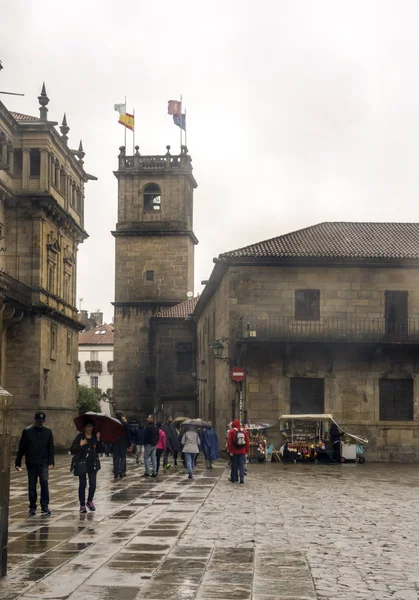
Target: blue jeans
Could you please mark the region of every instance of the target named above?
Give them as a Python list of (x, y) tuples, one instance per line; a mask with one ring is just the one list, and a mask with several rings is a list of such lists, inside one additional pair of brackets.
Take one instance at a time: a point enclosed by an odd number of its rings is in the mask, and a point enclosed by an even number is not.
[(149, 458), (151, 458), (152, 466), (152, 471), (154, 475), (157, 473), (156, 449), (156, 446), (152, 446), (148, 444), (144, 446), (144, 460), (145, 472), (148, 476), (149, 474)]
[(246, 460), (246, 454), (234, 454), (231, 458), (231, 481), (238, 481), (238, 475), (240, 478), (240, 482), (244, 481), (245, 464)]
[(193, 475), (193, 468), (195, 460), (195, 457), (198, 455), (195, 453), (190, 453), (186, 452), (185, 455), (186, 462), (188, 473), (189, 475)]

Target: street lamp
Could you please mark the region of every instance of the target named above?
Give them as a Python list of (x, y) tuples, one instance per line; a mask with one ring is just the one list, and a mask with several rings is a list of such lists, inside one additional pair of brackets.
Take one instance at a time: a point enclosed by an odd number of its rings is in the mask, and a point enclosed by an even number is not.
[(224, 357), (222, 356), (225, 348), (225, 346), (222, 340), (218, 339), (216, 339), (210, 347), (211, 347), (215, 359), (222, 360), (228, 363), (230, 362), (230, 358), (228, 357)]

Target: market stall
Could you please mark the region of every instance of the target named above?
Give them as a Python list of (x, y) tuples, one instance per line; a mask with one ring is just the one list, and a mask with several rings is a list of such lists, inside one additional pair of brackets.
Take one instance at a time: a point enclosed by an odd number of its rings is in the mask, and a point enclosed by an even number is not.
[[(268, 456), (268, 452), (267, 429), (274, 425), (267, 423), (248, 423), (243, 425), (243, 427), (247, 432), (249, 438), (250, 446), (248, 456), (248, 462), (263, 462), (267, 460)], [(228, 427), (231, 428), (232, 424), (231, 422)]]
[(281, 460), (295, 462), (330, 462), (333, 458), (330, 435), (331, 426), (337, 427), (340, 433), (340, 461), (345, 462), (351, 460), (365, 463), (364, 452), (364, 447), (369, 441), (344, 431), (335, 421), (332, 414), (313, 414), (311, 415), (281, 415), (280, 420), (280, 427), (283, 437), (283, 443), (280, 450)]
[(260, 424), (250, 424), (244, 425), (249, 437), (250, 447), (248, 457), (249, 462), (264, 462), (267, 458), (267, 429), (270, 425), (262, 423)]

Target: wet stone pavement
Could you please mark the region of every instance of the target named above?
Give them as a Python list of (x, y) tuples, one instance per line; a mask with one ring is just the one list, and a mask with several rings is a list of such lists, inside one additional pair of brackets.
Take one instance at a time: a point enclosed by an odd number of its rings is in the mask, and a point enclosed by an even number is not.
[(419, 468), (415, 466), (385, 465), (286, 466), (276, 464), (250, 466), (245, 486), (230, 484), (224, 462), (210, 471), (200, 466), (193, 482), (187, 479), (183, 467), (172, 468), (155, 480), (141, 478), (142, 469), (131, 460), (127, 478), (113, 481), (110, 459), (103, 459), (95, 500), (98, 511), (84, 515), (78, 514), (77, 481), (68, 471), (70, 459), (62, 456), (50, 478), (52, 517), (27, 517), (26, 473), (12, 473), (9, 560), (9, 575), (0, 581), (0, 600), (31, 599), (111, 600), (315, 600), (418, 600), (419, 593)]

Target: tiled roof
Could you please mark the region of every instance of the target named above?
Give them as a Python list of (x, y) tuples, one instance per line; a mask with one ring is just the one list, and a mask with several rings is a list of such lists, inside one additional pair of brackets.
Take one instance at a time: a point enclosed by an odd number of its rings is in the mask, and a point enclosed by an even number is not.
[(163, 311), (156, 313), (155, 317), (164, 318), (186, 318), (192, 315), (199, 298), (199, 296), (195, 297), (196, 298), (191, 298), (183, 302)]
[(37, 117), (32, 116), (16, 112), (11, 111), (10, 115), (12, 115), (14, 119), (20, 122), (37, 122), (41, 120)]
[(113, 331), (114, 329), (113, 325), (105, 324), (89, 330), (85, 330), (79, 333), (79, 345), (114, 345), (114, 335)]
[(221, 254), (220, 259), (240, 259), (245, 260), (251, 258), (269, 259), (280, 258), (290, 259), (294, 258), (351, 259), (390, 259), (398, 260), (419, 259), (419, 223), (388, 223), (366, 222), (324, 222), (274, 238)]

